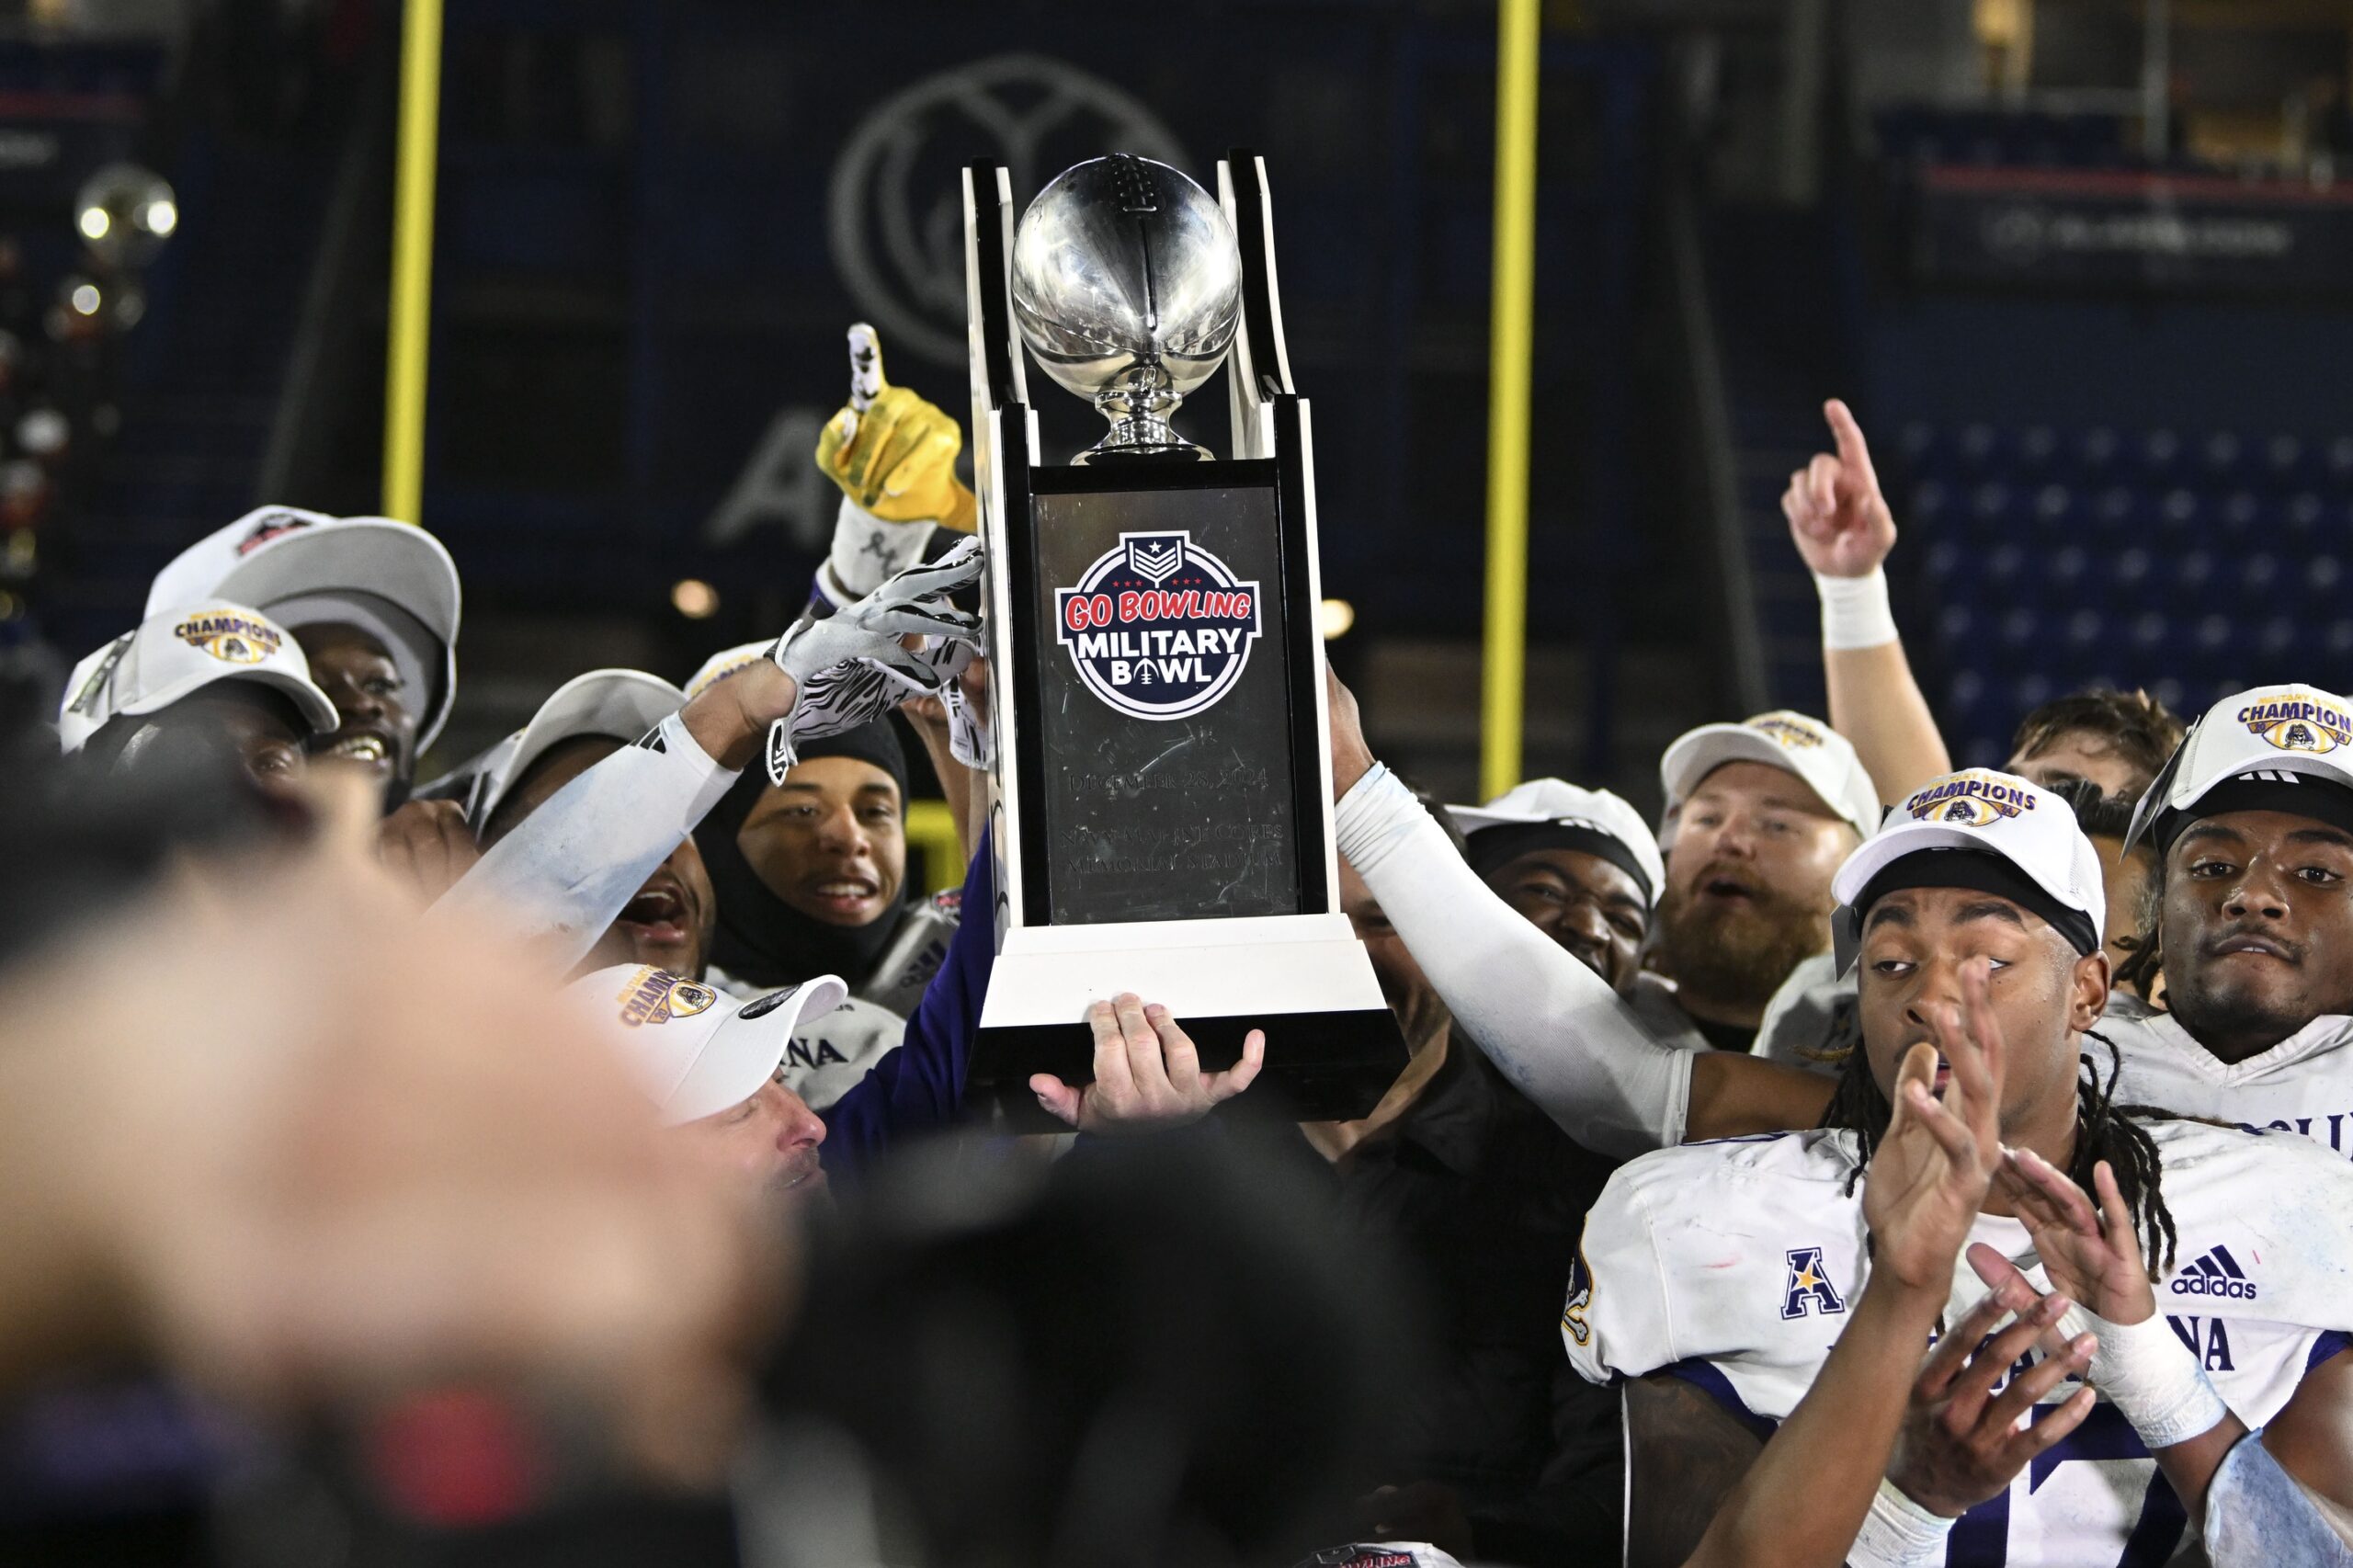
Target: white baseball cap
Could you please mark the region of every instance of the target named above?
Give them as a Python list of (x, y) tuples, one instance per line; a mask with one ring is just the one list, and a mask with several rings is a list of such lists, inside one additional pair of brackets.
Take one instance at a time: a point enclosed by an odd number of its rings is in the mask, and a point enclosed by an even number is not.
[[(1567, 847), (1596, 854), (1629, 871), (1641, 888), (1646, 903), (1654, 907), (1665, 882), (1665, 866), (1654, 836), (1638, 812), (1619, 795), (1605, 790), (1587, 790), (1552, 777), (1525, 781), (1481, 808), (1448, 806), (1449, 814), (1466, 837), (1473, 867), (1484, 872), (1496, 854), (1507, 858), (1538, 847)], [(1483, 848), (1482, 838), (1491, 830), (1538, 830), (1497, 833), (1492, 850)]]
[(843, 981), (825, 974), (743, 1003), (714, 986), (650, 966), (625, 964), (597, 970), (572, 983), (566, 989), (608, 1019), (611, 1038), (669, 1127), (697, 1120), (744, 1102), (774, 1076), (801, 1023), (835, 1009), (847, 994)]
[(1798, 777), (1837, 815), (1868, 838), (1880, 821), (1881, 808), (1877, 789), (1849, 742), (1825, 722), (1786, 709), (1756, 715), (1740, 722), (1702, 725), (1678, 737), (1663, 755), (1660, 776), (1666, 806), (1657, 840), (1662, 850), (1673, 847), (1680, 807), (1708, 775), (1724, 764), (1743, 761), (1761, 763)]
[(1932, 780), (1887, 812), (1883, 824), (1843, 863), (1833, 879), (1833, 892), (1843, 911), (1834, 922), (1839, 973), (1852, 964), (1862, 915), (1877, 894), (1902, 887), (1968, 886), (2008, 897), (2040, 915), (2086, 954), (2097, 949), (2103, 940), (2106, 903), (2099, 858), (2066, 800), (2018, 776), (1988, 769), (1969, 769)]
[(417, 733), (420, 753), (437, 738), (450, 710), (455, 687), (454, 648), (460, 624), (460, 589), (455, 563), (438, 540), (416, 526), (380, 517), (340, 517), (283, 506), (256, 509), (187, 548), (159, 573), (151, 587), (146, 614), (215, 596), (258, 606), (290, 627), (326, 619), (358, 624), (386, 646), (411, 688), (428, 693)]
[(2139, 802), (2126, 841), (2129, 847), (2149, 835), (2162, 850), (2196, 817), (2239, 810), (2271, 810), (2313, 817), (2353, 829), (2353, 703), (2317, 687), (2291, 684), (2259, 687), (2222, 699), (2200, 717)]
[(215, 600), (154, 616), (82, 659), (70, 676), (57, 721), (62, 750), (74, 755), (115, 717), (153, 714), (218, 681), (250, 681), (281, 692), (292, 701), (311, 734), (331, 733), (340, 722), (333, 703), (310, 678), (307, 660), (292, 637), (259, 611), (239, 604)]
[(523, 728), (484, 755), (468, 801), (468, 820), (478, 835), (517, 780), (553, 745), (579, 736), (605, 736), (632, 744), (683, 705), (687, 697), (677, 687), (640, 670), (612, 668), (591, 671), (573, 678), (555, 689)]

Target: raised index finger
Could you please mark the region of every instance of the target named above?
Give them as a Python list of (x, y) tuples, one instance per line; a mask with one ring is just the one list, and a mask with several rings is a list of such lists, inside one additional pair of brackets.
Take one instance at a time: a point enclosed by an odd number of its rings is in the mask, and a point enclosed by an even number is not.
[(1831, 427), (1840, 460), (1867, 486), (1875, 486), (1876, 480), (1864, 435), (1847, 405), (1841, 400), (1833, 398), (1825, 403), (1824, 415)]
[(870, 324), (861, 322), (851, 324), (847, 334), (851, 369), (850, 407), (863, 413), (885, 387), (879, 337)]

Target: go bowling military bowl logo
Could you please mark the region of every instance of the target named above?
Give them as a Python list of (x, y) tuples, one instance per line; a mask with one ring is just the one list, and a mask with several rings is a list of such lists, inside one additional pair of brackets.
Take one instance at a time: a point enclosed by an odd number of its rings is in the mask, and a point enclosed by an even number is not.
[(1083, 574), (1077, 586), (1056, 590), (1057, 641), (1069, 649), (1082, 680), (1104, 703), (1133, 718), (1154, 721), (1178, 720), (1201, 713), (1220, 701), (1239, 681), (1260, 631), (1258, 584), (1238, 580), (1222, 561), (1193, 544), (1187, 531), (1121, 534), (1120, 546), (1098, 558)]

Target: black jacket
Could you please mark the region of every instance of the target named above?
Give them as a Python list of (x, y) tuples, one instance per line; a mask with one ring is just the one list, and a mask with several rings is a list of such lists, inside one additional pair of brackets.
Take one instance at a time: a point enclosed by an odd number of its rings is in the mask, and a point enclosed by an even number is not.
[[(1427, 1360), (1399, 1371), (1388, 1442), (1393, 1484), (1426, 1480), (1449, 1484), (1462, 1495), (1481, 1561), (1537, 1568), (1616, 1559), (1623, 1505), (1618, 1393), (1586, 1382), (1568, 1365), (1559, 1329), (1566, 1286), (1585, 1216), (1615, 1165), (1578, 1145), (1506, 1082), (1458, 1028), (1442, 1066), (1404, 1116), (1327, 1168), (1341, 1223), (1367, 1233), (1398, 1259), (1410, 1277), (1398, 1283), (1427, 1325)], [(1298, 1154), (1323, 1164), (1303, 1137), (1290, 1131)]]

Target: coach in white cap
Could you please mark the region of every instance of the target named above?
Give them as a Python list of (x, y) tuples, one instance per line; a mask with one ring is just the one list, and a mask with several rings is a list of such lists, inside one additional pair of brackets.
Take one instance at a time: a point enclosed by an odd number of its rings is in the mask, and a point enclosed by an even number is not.
[(150, 589), (148, 614), (214, 595), (263, 608), (299, 640), (318, 684), (335, 702), (340, 722), (314, 744), (314, 752), (369, 768), (384, 785), (389, 804), (404, 797), (419, 755), (438, 734), (453, 703), (460, 597), (458, 573), (445, 547), (418, 527), (383, 517), (337, 517), (288, 506), (259, 508), (190, 546), (160, 572)]
[(1878, 824), (1879, 795), (1847, 740), (1817, 719), (1779, 710), (1739, 722), (1704, 725), (1679, 737), (1663, 756), (1661, 779), (1665, 809), (1658, 842), (1666, 854), (1666, 880), (1654, 930), (1651, 969), (1636, 993), (1637, 1005), (1656, 1029), (1691, 1048), (1749, 1050), (1772, 1018), (1775, 1033), (1825, 1034), (1837, 989), (1824, 956), (1830, 945), (1831, 876), (1841, 860)]
[(301, 648), (286, 631), (255, 608), (213, 599), (155, 616), (81, 660), (69, 679), (57, 722), (62, 749), (104, 767), (136, 766), (140, 755), (176, 733), (226, 744), (256, 783), (273, 787), (302, 774), (305, 743), (335, 728), (336, 710), (312, 680)]
[(1522, 783), (1482, 807), (1448, 807), (1449, 814), (1465, 837), (1467, 857), (1473, 869), (1512, 907), (1624, 994), (1632, 991), (1640, 971), (1640, 956), (1666, 874), (1652, 831), (1632, 806), (1611, 791), (1587, 790), (1548, 777)]
[(567, 990), (605, 1019), (608, 1036), (659, 1110), (663, 1123), (692, 1138), (714, 1162), (740, 1174), (747, 1186), (767, 1195), (805, 1197), (823, 1190), (825, 1180), (817, 1152), (826, 1137), (825, 1124), (780, 1080), (779, 1072), (794, 1030), (804, 1020), (831, 1011), (847, 993), (838, 978), (824, 976), (743, 1003), (716, 989), (652, 966), (620, 965), (592, 971)]

